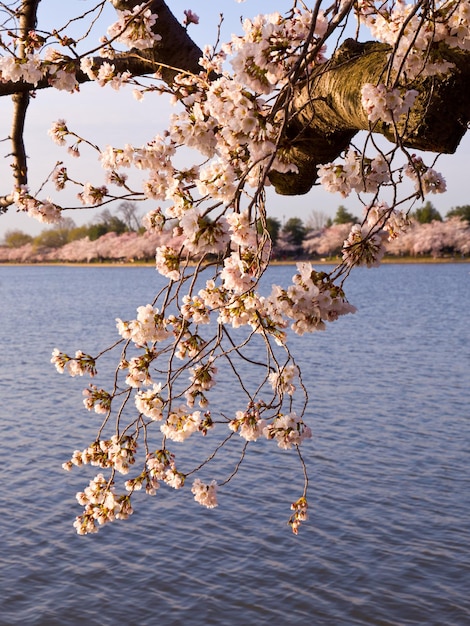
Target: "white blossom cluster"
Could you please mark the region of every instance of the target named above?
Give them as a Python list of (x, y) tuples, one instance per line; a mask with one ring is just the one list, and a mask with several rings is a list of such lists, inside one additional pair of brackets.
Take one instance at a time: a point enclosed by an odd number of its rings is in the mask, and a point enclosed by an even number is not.
[(411, 221), (406, 213), (397, 209), (391, 208), (384, 202), (372, 204), (365, 208), (366, 223), (370, 228), (377, 229), (384, 229), (388, 234), (388, 240), (390, 241), (397, 238), (401, 233), (405, 232)]
[(75, 356), (71, 357), (55, 348), (52, 353), (51, 363), (55, 365), (56, 369), (59, 373), (63, 373), (65, 370), (71, 377), (82, 376), (87, 373), (92, 377), (96, 375), (96, 362), (94, 358), (84, 353), (80, 350), (76, 351)]
[(165, 423), (161, 424), (160, 428), (163, 434), (170, 439), (177, 442), (183, 442), (195, 432), (199, 430), (199, 426), (201, 421), (201, 414), (199, 410), (192, 413), (188, 413), (185, 405), (183, 405), (175, 410), (171, 411)]
[(239, 435), (247, 441), (255, 441), (260, 437), (264, 435), (267, 424), (266, 420), (261, 417), (260, 407), (254, 405), (248, 407), (247, 411), (237, 411), (235, 419), (231, 420), (229, 423), (229, 429), (240, 434)]
[(291, 508), (294, 512), (289, 520), (293, 533), (297, 535), (301, 523), (308, 519), (308, 503), (306, 497), (301, 497), (295, 502), (291, 506)]
[[(34, 31), (30, 31), (23, 42), (26, 52), (23, 56), (11, 55), (0, 56), (0, 82), (25, 82), (37, 86), (40, 81), (47, 79), (50, 85), (56, 89), (71, 92), (78, 91), (79, 87), (76, 74), (78, 67), (73, 61), (72, 57), (49, 45), (44, 45), (48, 43)], [(128, 47), (140, 50), (152, 47), (162, 37), (152, 30), (158, 16), (145, 7), (146, 3), (134, 7), (132, 11), (118, 11), (119, 20), (108, 28), (108, 37), (103, 40), (103, 56), (114, 56), (112, 44), (115, 41)], [(93, 69), (93, 60), (89, 57), (83, 57), (80, 62), (80, 69), (92, 79), (102, 86), (110, 84), (114, 89), (118, 89), (131, 78), (130, 72), (116, 73), (113, 65), (105, 61), (99, 68)], [(63, 47), (74, 41), (64, 37)], [(45, 49), (42, 57), (38, 52), (41, 48)]]
[(97, 69), (94, 65), (93, 59), (89, 57), (82, 57), (80, 64), (80, 69), (92, 80), (97, 82), (100, 87), (107, 85), (117, 91), (125, 84), (129, 82), (132, 77), (131, 73), (127, 71), (120, 73), (121, 72), (116, 72), (115, 65), (108, 62), (102, 62)]
[(448, 62), (439, 58), (439, 44), (443, 43), (452, 48), (470, 50), (470, 4), (468, 0), (440, 0), (431, 4), (423, 3), (416, 11), (416, 3), (403, 0), (380, 2), (373, 0), (361, 0), (358, 4), (359, 18), (370, 30), (374, 38), (392, 46), (392, 67), (397, 71), (401, 71), (409, 80), (419, 76), (429, 76), (445, 73), (452, 65)]
[(290, 364), (278, 371), (271, 372), (268, 378), (274, 390), (275, 390), (281, 393), (286, 393), (289, 395), (294, 395), (296, 388), (293, 382), (299, 374), (299, 370), (297, 366), (293, 364)]
[(329, 163), (318, 167), (318, 171), (319, 181), (326, 190), (332, 193), (339, 193), (344, 197), (348, 197), (353, 190), (357, 193), (377, 193), (380, 187), (390, 181), (391, 177), (390, 165), (384, 155), (379, 154), (372, 159), (358, 153), (356, 150), (348, 149), (342, 163)]
[(61, 218), (61, 209), (49, 199), (43, 200), (39, 200), (31, 196), (28, 192), (27, 188), (23, 186), (19, 189), (16, 189), (13, 195), (15, 204), (19, 210), (28, 213), (28, 215), (43, 223), (50, 224), (58, 223)]
[(401, 211), (389, 207), (385, 202), (373, 204), (365, 208), (365, 218), (362, 224), (354, 224), (347, 238), (344, 242), (342, 252), (343, 260), (348, 267), (364, 265), (368, 267), (378, 267), (385, 252), (385, 239), (392, 240), (397, 238), (411, 224), (407, 215)]
[(307, 332), (313, 332), (317, 330), (325, 330), (327, 321), (334, 321), (340, 316), (355, 312), (356, 308), (347, 301), (342, 290), (331, 282), (326, 274), (315, 271), (310, 263), (297, 263), (298, 274), (293, 277), (293, 285), (285, 289), (279, 286), (274, 286), (270, 296), (263, 300), (268, 315), (272, 321), (277, 321), (281, 327), (284, 323), (285, 318), (293, 320), (291, 327), (297, 334), (302, 335)]
[(293, 413), (277, 416), (272, 423), (265, 427), (265, 434), (268, 439), (276, 439), (278, 446), (282, 449), (289, 449), (300, 444), (306, 439), (311, 438), (312, 434), (311, 430), (296, 413), (292, 412)]
[(245, 35), (241, 37), (233, 36), (230, 44), (225, 47), (225, 51), (233, 55), (231, 63), (236, 79), (258, 93), (268, 94), (286, 81), (292, 68), (305, 56), (304, 43), (310, 39), (310, 51), (315, 53), (314, 57), (309, 56), (309, 64), (303, 68), (306, 74), (310, 67), (325, 61), (323, 45), (318, 48), (318, 40), (324, 35), (329, 23), (321, 10), (316, 17), (314, 33), (312, 38), (311, 29), (313, 14), (310, 10), (302, 10), (295, 8), (288, 19), (277, 13), (259, 15), (253, 20), (246, 19), (243, 24)]
[(446, 184), (445, 180), (440, 173), (431, 168), (427, 167), (420, 156), (412, 155), (410, 162), (405, 169), (405, 173), (410, 179), (414, 181), (416, 191), (422, 195), (426, 195), (430, 193), (442, 193), (446, 191)]
[(368, 267), (378, 267), (385, 252), (383, 240), (385, 233), (381, 232), (374, 232), (368, 227), (354, 224), (347, 239), (343, 242), (343, 260), (348, 266), (361, 265), (365, 265)]
[(161, 449), (152, 454), (147, 454), (145, 469), (139, 477), (126, 481), (126, 487), (129, 491), (140, 490), (145, 481), (145, 490), (148, 495), (155, 495), (157, 490), (162, 482), (175, 490), (183, 487), (185, 479), (185, 475), (177, 470), (173, 454), (166, 449)]
[(88, 487), (82, 492), (77, 493), (77, 502), (84, 507), (84, 511), (83, 515), (77, 517), (74, 523), (74, 527), (79, 535), (98, 532), (98, 528), (96, 524), (101, 525), (119, 519), (127, 519), (133, 512), (129, 496), (122, 496), (116, 495), (112, 482), (106, 479), (102, 474), (98, 474), (95, 478), (91, 480)]
[(138, 411), (145, 416), (155, 421), (159, 421), (163, 419), (163, 413), (164, 401), (161, 396), (161, 390), (162, 386), (161, 383), (156, 384), (154, 383), (150, 389), (140, 389), (136, 392), (135, 399), (135, 404)]
[(135, 462), (135, 455), (137, 448), (137, 444), (134, 438), (130, 436), (122, 436), (114, 435), (108, 440), (98, 440), (82, 451), (76, 450), (73, 454), (70, 460), (63, 464), (63, 468), (68, 471), (74, 466), (80, 466), (88, 464), (105, 468), (112, 468), (122, 474), (127, 474), (130, 468)]
[(112, 396), (105, 390), (99, 388), (95, 385), (90, 384), (89, 387), (84, 389), (83, 392), (84, 397), (83, 403), (86, 409), (90, 411), (93, 410), (98, 414), (106, 414), (110, 411)]
[(45, 55), (41, 58), (38, 54), (30, 53), (21, 58), (14, 56), (0, 56), (0, 82), (18, 82), (22, 81), (37, 86), (40, 81), (47, 78), (50, 84), (56, 89), (71, 92), (78, 90), (78, 83), (76, 77), (75, 66), (70, 64), (70, 59), (58, 51), (52, 48), (47, 48)]
[(217, 368), (212, 365), (212, 358), (207, 363), (203, 363), (189, 369), (191, 383), (185, 393), (186, 403), (191, 409), (194, 405), (197, 398), (200, 407), (203, 408), (207, 407), (208, 401), (206, 394), (216, 383), (215, 376), (217, 372)]
[(125, 322), (118, 318), (116, 319), (118, 332), (123, 338), (132, 340), (136, 346), (140, 347), (158, 342), (164, 341), (170, 336), (170, 332), (165, 328), (165, 321), (162, 315), (150, 304), (145, 305), (137, 308), (137, 319)]
[(417, 90), (406, 90), (403, 95), (398, 88), (390, 89), (384, 84), (374, 85), (367, 83), (362, 87), (362, 105), (368, 115), (368, 119), (372, 123), (380, 121), (391, 123), (397, 121), (399, 117), (408, 113), (413, 105), (418, 94)]
[(119, 368), (123, 370), (127, 370), (127, 375), (125, 381), (125, 383), (131, 387), (136, 389), (153, 384), (153, 382), (150, 371), (150, 366), (157, 356), (155, 350), (146, 348), (144, 353), (133, 357), (128, 360), (125, 359), (120, 361)]
[(208, 508), (213, 508), (218, 505), (217, 500), (217, 483), (214, 479), (208, 484), (204, 483), (198, 478), (196, 478), (193, 483), (191, 490), (194, 496), (195, 501), (204, 506)]
[(158, 18), (158, 14), (153, 14), (149, 8), (145, 8), (146, 2), (135, 6), (132, 11), (126, 10), (118, 11), (119, 20), (110, 26), (107, 31), (110, 39), (116, 40), (129, 48), (135, 48), (138, 50), (144, 50), (153, 46), (155, 42), (161, 40), (161, 36), (153, 32), (152, 28)]

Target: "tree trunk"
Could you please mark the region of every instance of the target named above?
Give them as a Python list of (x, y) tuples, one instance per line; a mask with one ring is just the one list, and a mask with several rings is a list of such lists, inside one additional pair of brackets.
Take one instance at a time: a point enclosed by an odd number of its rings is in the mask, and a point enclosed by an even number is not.
[[(382, 134), (392, 142), (396, 141), (396, 130), (393, 124), (378, 123), (371, 126), (361, 102), (361, 90), (365, 83), (377, 84), (382, 82), (390, 49), (387, 45), (373, 42), (359, 43), (353, 40), (347, 40), (327, 64), (319, 69), (309, 81), (296, 86), (289, 107), (289, 122), (282, 148), (287, 159), (297, 165), (299, 172), (284, 174), (272, 172), (270, 178), (278, 193), (288, 195), (307, 193), (317, 178), (317, 167), (338, 157), (358, 131), (363, 130)], [(440, 153), (454, 153), (466, 130), (470, 117), (470, 98), (468, 92), (470, 77), (469, 53), (458, 50), (444, 50), (445, 58), (455, 64), (447, 74), (413, 81), (407, 85), (407, 89), (415, 89), (420, 92), (409, 115), (397, 124), (401, 143), (409, 148)]]

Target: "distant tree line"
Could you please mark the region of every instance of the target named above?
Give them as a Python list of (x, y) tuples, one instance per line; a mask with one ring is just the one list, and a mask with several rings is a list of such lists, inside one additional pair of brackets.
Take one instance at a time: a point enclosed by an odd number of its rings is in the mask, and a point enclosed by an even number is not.
[(34, 237), (18, 229), (6, 231), (3, 246), (10, 248), (18, 248), (30, 243), (36, 248), (59, 248), (71, 242), (87, 238), (91, 241), (95, 241), (104, 235), (111, 232), (119, 234), (127, 232), (138, 232), (141, 228), (140, 220), (136, 204), (131, 202), (122, 202), (117, 209), (118, 215), (113, 214), (107, 209), (103, 210), (91, 224), (77, 226), (72, 218), (67, 217), (62, 219), (59, 224), (51, 228), (44, 229), (40, 234)]
[[(268, 227), (273, 243), (273, 256), (280, 258), (307, 256), (333, 257), (339, 253), (352, 225), (362, 221), (344, 206), (339, 206), (334, 217), (330, 218), (321, 212), (313, 211), (305, 223), (298, 217), (289, 218), (283, 225), (277, 218), (268, 218)], [(411, 223), (408, 232), (401, 236), (395, 241), (387, 245), (388, 254), (408, 255), (425, 254), (436, 256), (444, 254), (454, 254), (465, 255), (469, 253), (470, 235), (470, 205), (455, 207), (448, 211), (445, 220), (431, 202), (427, 202), (409, 215)]]
[[(125, 202), (119, 206), (117, 216), (105, 209), (93, 223), (77, 227), (72, 219), (66, 218), (53, 228), (46, 229), (35, 238), (19, 230), (7, 231), (3, 246), (0, 250), (0, 261), (32, 262), (47, 261), (67, 261), (71, 262), (105, 260), (152, 260), (157, 245), (178, 246), (178, 236), (170, 223), (161, 233), (143, 234), (135, 203)], [(313, 211), (305, 223), (299, 217), (290, 217), (283, 225), (278, 218), (267, 218), (267, 227), (272, 240), (272, 257), (281, 260), (304, 258), (332, 258), (339, 254), (353, 224), (360, 222), (359, 218), (341, 205), (332, 219), (322, 212)], [(465, 256), (470, 254), (470, 205), (455, 207), (448, 211), (445, 220), (431, 203), (427, 202), (424, 206), (417, 208), (410, 216), (411, 223), (407, 231), (395, 240), (387, 243), (387, 254), (402, 256), (430, 255), (436, 257), (447, 255)]]

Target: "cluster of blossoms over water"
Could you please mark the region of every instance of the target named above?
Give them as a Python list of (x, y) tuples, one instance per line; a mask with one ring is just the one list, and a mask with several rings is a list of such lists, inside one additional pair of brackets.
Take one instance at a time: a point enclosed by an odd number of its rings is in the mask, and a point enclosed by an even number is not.
[[(135, 319), (117, 319), (117, 369), (109, 390), (90, 383), (84, 391), (84, 407), (105, 417), (97, 438), (87, 448), (75, 451), (64, 469), (91, 464), (101, 470), (76, 497), (84, 512), (74, 522), (78, 534), (94, 532), (106, 522), (127, 518), (132, 512), (132, 496), (141, 489), (153, 496), (161, 486), (182, 490), (190, 478), (193, 499), (210, 509), (216, 506), (223, 486), (234, 477), (250, 446), (266, 444), (297, 452), (305, 478), (301, 495), (293, 505), (289, 522), (295, 534), (307, 515), (307, 475), (301, 448), (312, 432), (306, 421), (307, 395), (298, 366), (288, 347), (289, 333), (301, 335), (325, 329), (329, 323), (356, 310), (346, 297), (342, 284), (354, 265), (378, 266), (383, 253), (383, 240), (397, 237), (407, 226), (406, 202), (445, 190), (445, 180), (419, 157), (397, 149), (369, 154), (351, 145), (339, 161), (319, 166), (319, 182), (328, 190), (345, 196), (356, 192), (365, 206), (363, 223), (355, 226), (344, 243), (342, 264), (329, 273), (318, 271), (309, 263), (299, 263), (290, 286), (275, 285), (262, 294), (258, 284), (270, 260), (270, 240), (266, 225), (265, 191), (271, 170), (287, 173), (297, 169), (279, 148), (288, 113), (282, 98), (295, 76), (306, 78), (328, 60), (327, 38), (353, 10), (360, 25), (368, 27), (376, 38), (391, 45), (389, 81), (363, 86), (362, 103), (372, 129), (379, 122), (397, 126), (411, 111), (418, 93), (406, 85), (418, 73), (441, 74), (449, 68), (437, 59), (429, 62), (429, 49), (437, 43), (469, 50), (469, 2), (437, 2), (434, 11), (413, 11), (413, 3), (360, 1), (309, 10), (297, 3), (286, 16), (274, 13), (243, 22), (243, 34), (216, 49), (204, 48), (200, 74), (180, 73), (169, 87), (161, 82), (158, 74), (147, 84), (128, 73), (117, 73), (115, 66), (116, 44), (144, 51), (162, 37), (154, 33), (158, 18), (145, 3), (121, 14), (101, 42), (101, 55), (108, 60), (98, 66), (90, 55), (80, 57), (80, 70), (100, 85), (118, 89), (132, 83), (136, 99), (169, 93), (176, 106), (166, 131), (142, 145), (106, 146), (101, 149), (72, 132), (64, 119), (57, 121), (49, 132), (52, 139), (78, 157), (82, 148), (97, 150), (106, 180), (80, 184), (79, 199), (83, 205), (99, 205), (112, 197), (141, 198), (154, 204), (142, 222), (149, 231), (173, 227), (181, 245), (156, 249), (156, 269), (168, 282), (151, 303), (138, 307)], [(46, 77), (55, 88), (78, 91), (77, 64), (70, 63), (61, 50), (48, 45), (43, 56), (44, 40), (30, 32), (21, 64), (14, 55), (0, 59), (0, 80), (37, 82)], [(24, 187), (13, 191), (17, 208), (47, 223), (60, 219), (61, 207), (49, 199), (39, 200)], [(78, 350), (72, 357), (56, 349), (51, 359), (59, 372), (95, 377), (101, 355), (92, 356)], [(228, 477), (213, 478), (210, 467), (217, 452), (239, 438), (243, 440), (242, 453)], [(233, 374), (231, 390), (236, 400), (224, 408), (212, 399), (221, 371)], [(52, 175), (58, 191), (75, 183), (62, 163)], [(197, 461), (191, 443), (214, 437), (213, 449)], [(247, 360), (258, 367), (258, 379), (245, 380), (242, 363)], [(142, 189), (132, 190), (128, 174), (132, 170), (142, 173)], [(194, 162), (181, 168), (180, 149), (190, 147)], [(264, 361), (250, 357), (249, 344), (263, 345)], [(188, 9), (184, 24), (197, 24), (199, 18)], [(400, 180), (409, 180), (403, 196), (397, 197)], [(125, 475), (121, 494), (116, 483), (118, 475)], [(112, 436), (104, 435), (116, 417)]]

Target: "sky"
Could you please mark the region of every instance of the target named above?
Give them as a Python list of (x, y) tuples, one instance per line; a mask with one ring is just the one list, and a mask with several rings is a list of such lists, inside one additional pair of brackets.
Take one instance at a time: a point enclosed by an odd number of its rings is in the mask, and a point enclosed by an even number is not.
[[(79, 94), (70, 94), (51, 89), (39, 91), (29, 108), (25, 136), (29, 167), (29, 182), (31, 191), (36, 193), (57, 161), (64, 161), (78, 180), (89, 180), (98, 186), (104, 183), (96, 152), (83, 150), (81, 159), (70, 159), (65, 150), (53, 144), (47, 133), (53, 122), (65, 118), (70, 129), (92, 140), (102, 148), (109, 144), (117, 147), (129, 143), (137, 146), (142, 145), (164, 130), (173, 107), (163, 98), (153, 95), (145, 98), (143, 102), (137, 102), (129, 89), (116, 92), (111, 89), (89, 84), (82, 86)], [(191, 9), (200, 16), (200, 24), (191, 26), (190, 34), (200, 46), (215, 43), (221, 13), (225, 14), (221, 29), (222, 41), (228, 41), (232, 32), (241, 33), (240, 16), (250, 17), (263, 12), (285, 12), (291, 5), (290, 0), (247, 0), (243, 4), (228, 0), (217, 3), (217, 10), (211, 9), (208, 0), (170, 0), (168, 4), (179, 19), (183, 19), (185, 9)], [(290, 217), (299, 217), (306, 222), (313, 211), (333, 217), (340, 204), (359, 216), (362, 210), (358, 199), (352, 196), (345, 198), (327, 192), (315, 186), (307, 195), (292, 197), (280, 196), (269, 190), (267, 206), (268, 215), (278, 218), (282, 223)], [(466, 134), (455, 155), (442, 155), (435, 168), (446, 177), (448, 192), (427, 197), (444, 216), (451, 207), (470, 203), (470, 134)], [(41, 0), (38, 26), (48, 30), (61, 26), (69, 18), (94, 6), (94, 0)], [(18, 229), (35, 236), (46, 226), (13, 209), (0, 216), (0, 242), (8, 230)], [(0, 100), (0, 139), (7, 138), (10, 129), (11, 99), (3, 96)], [(58, 193), (51, 189), (38, 196), (42, 198), (49, 194), (56, 203), (67, 207), (80, 207), (75, 190)], [(10, 169), (8, 159), (0, 159), (0, 195), (11, 192)], [(78, 225), (92, 221), (101, 209), (68, 210), (66, 216), (73, 218)], [(113, 7), (108, 5), (101, 21), (102, 28), (93, 35), (88, 45), (97, 44), (99, 35), (116, 19)], [(141, 210), (142, 214), (155, 207), (156, 203), (147, 202)], [(8, 142), (2, 142), (1, 156), (8, 153)], [(432, 162), (434, 155), (430, 155), (425, 162)]]

